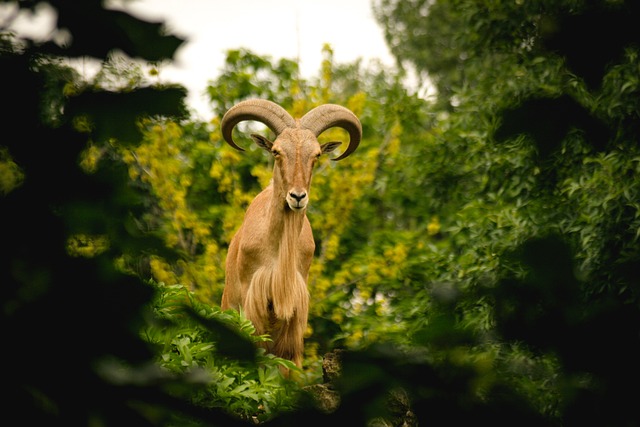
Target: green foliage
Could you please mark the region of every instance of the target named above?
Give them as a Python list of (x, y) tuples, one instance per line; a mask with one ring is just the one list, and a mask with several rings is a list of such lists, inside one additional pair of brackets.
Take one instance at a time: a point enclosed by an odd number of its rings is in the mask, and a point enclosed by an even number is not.
[[(93, 55), (103, 60), (114, 48), (153, 61), (170, 57), (179, 40), (159, 34), (159, 26), (104, 9), (95, 1), (74, 8), (65, 2), (51, 1), (74, 38), (66, 51), (51, 41), (40, 44), (3, 34), (0, 44), (7, 108), (0, 117), (9, 137), (0, 148), (0, 205), (4, 256), (1, 261), (3, 335), (20, 353), (9, 353), (7, 387), (18, 391), (7, 415), (34, 424), (245, 425), (247, 420), (286, 425), (366, 424), (386, 415), (383, 402), (394, 387), (405, 389), (420, 424), (599, 425), (636, 425), (638, 343), (640, 238), (639, 122), (637, 5), (630, 1), (436, 1), (382, 0), (374, 7), (396, 57), (439, 89), (434, 100), (424, 100), (403, 86), (404, 71), (360, 64), (335, 64), (328, 45), (317, 78), (300, 80), (295, 60), (274, 61), (245, 50), (230, 51), (221, 74), (207, 89), (216, 115), (210, 124), (184, 121), (183, 88), (149, 85), (138, 70), (112, 56), (94, 82), (83, 82), (58, 56)], [(301, 384), (318, 382), (321, 353), (336, 348), (346, 348), (338, 389), (342, 403), (334, 413), (321, 413), (300, 399), (300, 385), (282, 379), (278, 367), (291, 365), (254, 349), (262, 340), (240, 313), (219, 310), (227, 245), (249, 203), (271, 177), (272, 161), (252, 144), (243, 125), (236, 139), (248, 150), (240, 155), (222, 141), (218, 124), (225, 109), (248, 97), (270, 98), (298, 117), (321, 103), (334, 102), (352, 109), (362, 121), (364, 136), (358, 151), (342, 162), (321, 161), (314, 174), (309, 215), (318, 247), (308, 283), (312, 301)], [(73, 358), (59, 348), (80, 322), (86, 327), (81, 355)], [(93, 43), (87, 36), (98, 30), (119, 35)], [(340, 130), (331, 130), (321, 142), (347, 138)], [(596, 44), (599, 33), (613, 36), (606, 43)], [(101, 25), (85, 25), (89, 11)], [(145, 285), (149, 278), (175, 285)]]
[(297, 401), (299, 388), (296, 382), (285, 380), (280, 371), (280, 367), (297, 370), (293, 363), (264, 353), (264, 348), (256, 352), (255, 344), (270, 339), (266, 336), (256, 336), (254, 326), (235, 310), (222, 311), (217, 307), (209, 306), (198, 301), (193, 294), (181, 285), (166, 286), (160, 283), (155, 285), (156, 295), (151, 304), (155, 318), (142, 332), (146, 341), (154, 345), (158, 364), (170, 372), (200, 378), (202, 383), (198, 390), (182, 390), (183, 395), (192, 400), (193, 404), (206, 408), (217, 407), (242, 419), (264, 421), (280, 413), (291, 410)]
[[(423, 137), (424, 149), (419, 159), (433, 159), (420, 168), (418, 193), (433, 195), (441, 225), (440, 241), (425, 246), (422, 268), (424, 288), (409, 301), (399, 303), (418, 332), (410, 343), (433, 346), (445, 330), (439, 320), (436, 302), (444, 296), (455, 316), (453, 323), (474, 338), (465, 344), (467, 354), (501, 355), (493, 360), (493, 371), (503, 382), (495, 391), (505, 387), (523, 392), (524, 399), (550, 423), (593, 423), (622, 425), (633, 418), (628, 393), (616, 394), (622, 377), (638, 379), (636, 366), (620, 353), (638, 355), (635, 323), (630, 319), (638, 315), (637, 274), (630, 272), (638, 263), (636, 186), (637, 130), (637, 102), (620, 98), (636, 87), (637, 53), (630, 31), (612, 27), (609, 15), (638, 14), (634, 2), (439, 2), (383, 1), (377, 8), (390, 40), (399, 40), (395, 53), (428, 74), (438, 86), (439, 105), (446, 106), (435, 126)], [(595, 22), (617, 34), (607, 49), (607, 67), (596, 57), (597, 67), (580, 68), (579, 61), (591, 61), (584, 40), (592, 38)], [(445, 354), (454, 354), (459, 344), (453, 339), (444, 346)], [(441, 46), (451, 46), (450, 56), (442, 55)], [(424, 420), (438, 419), (437, 415), (424, 413)], [(482, 393), (488, 400), (492, 394), (491, 387)], [(581, 49), (569, 48), (578, 38)], [(630, 25), (627, 16), (616, 25)], [(508, 406), (501, 397), (493, 403)], [(594, 11), (604, 17), (594, 21)], [(586, 338), (589, 333), (598, 344)]]
[(261, 57), (245, 49), (227, 51), (225, 66), (214, 84), (207, 86), (207, 92), (215, 111), (220, 117), (239, 100), (251, 97), (271, 99), (278, 99), (280, 104), (286, 108), (290, 106), (299, 94), (301, 81), (296, 78), (299, 72), (297, 63), (293, 60), (283, 59), (279, 60), (277, 64), (272, 64), (271, 57)]

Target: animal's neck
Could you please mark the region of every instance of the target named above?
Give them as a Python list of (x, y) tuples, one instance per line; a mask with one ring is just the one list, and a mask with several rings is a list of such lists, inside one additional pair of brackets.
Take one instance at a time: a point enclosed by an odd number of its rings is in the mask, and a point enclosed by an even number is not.
[(282, 216), (282, 233), (280, 241), (281, 251), (284, 250), (288, 252), (298, 252), (293, 249), (298, 249), (298, 242), (303, 223), (305, 216), (304, 212), (293, 212), (288, 206), (284, 208)]
[(280, 258), (284, 258), (292, 261), (297, 258), (298, 241), (305, 216), (305, 212), (293, 212), (287, 205), (283, 198), (277, 198), (280, 200), (274, 202), (271, 207), (270, 218), (272, 236), (271, 234), (273, 244), (278, 246), (278, 251)]
[(274, 190), (270, 214), (271, 230), (271, 240), (275, 247), (276, 256), (273, 273), (273, 284), (279, 284), (271, 287), (271, 294), (274, 312), (275, 316), (279, 319), (291, 319), (295, 313), (300, 301), (306, 301), (307, 286), (298, 270), (300, 235), (304, 221), (305, 213), (291, 211), (282, 197), (278, 197), (278, 195)]

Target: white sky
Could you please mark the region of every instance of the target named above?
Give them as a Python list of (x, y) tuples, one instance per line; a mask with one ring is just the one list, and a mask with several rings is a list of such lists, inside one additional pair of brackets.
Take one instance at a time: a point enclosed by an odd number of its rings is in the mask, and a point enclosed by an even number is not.
[(371, 0), (137, 0), (126, 6), (130, 13), (142, 18), (165, 21), (170, 32), (187, 40), (177, 53), (174, 63), (161, 69), (161, 76), (164, 81), (182, 83), (189, 91), (188, 105), (203, 119), (208, 119), (212, 115), (204, 94), (208, 82), (217, 77), (224, 63), (225, 51), (229, 49), (247, 48), (260, 56), (270, 56), (274, 61), (282, 58), (295, 59), (299, 57), (302, 76), (307, 78), (316, 76), (320, 69), (323, 44), (329, 43), (334, 51), (334, 60), (339, 63), (349, 63), (361, 57), (364, 61), (379, 60), (384, 64), (393, 65), (394, 61), (385, 43), (382, 29), (374, 19)]

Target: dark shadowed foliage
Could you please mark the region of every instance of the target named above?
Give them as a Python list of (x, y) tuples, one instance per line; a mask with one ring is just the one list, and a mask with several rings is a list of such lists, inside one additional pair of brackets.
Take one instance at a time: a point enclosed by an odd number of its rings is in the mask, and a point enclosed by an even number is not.
[[(125, 167), (107, 162), (95, 174), (86, 175), (77, 162), (88, 141), (103, 142), (115, 137), (134, 145), (141, 139), (136, 124), (141, 118), (154, 115), (184, 117), (184, 87), (147, 87), (128, 92), (113, 92), (95, 89), (78, 94), (69, 102), (63, 100), (60, 88), (73, 81), (56, 80), (56, 76), (73, 76), (69, 69), (56, 65), (54, 55), (66, 57), (86, 56), (102, 59), (117, 48), (133, 57), (152, 61), (171, 59), (182, 40), (162, 34), (162, 23), (149, 23), (120, 12), (105, 9), (102, 1), (49, 1), (58, 14), (57, 28), (66, 28), (71, 34), (71, 42), (62, 48), (49, 41), (40, 44), (3, 35), (0, 46), (3, 104), (0, 119), (5, 136), (2, 144), (25, 175), (21, 184), (0, 196), (2, 256), (0, 260), (2, 335), (5, 339), (3, 387), (8, 396), (3, 418), (20, 425), (158, 425), (181, 413), (219, 425), (236, 425), (239, 421), (218, 410), (204, 410), (169, 392), (171, 383), (188, 381), (167, 377), (148, 367), (153, 355), (139, 335), (153, 290), (136, 278), (115, 271), (113, 259), (126, 251), (165, 251), (159, 239), (142, 235), (131, 219), (140, 208), (140, 198), (129, 185)], [(90, 259), (70, 256), (67, 250), (69, 237), (78, 234), (107, 234), (109, 242), (108, 250)], [(80, 118), (89, 124), (89, 133), (79, 134), (72, 125)], [(210, 322), (206, 326), (228, 335), (226, 327)], [(12, 2), (21, 8), (35, 7), (35, 2)], [(140, 375), (120, 375), (133, 367), (139, 368)], [(48, 106), (57, 104), (62, 109), (52, 112)]]

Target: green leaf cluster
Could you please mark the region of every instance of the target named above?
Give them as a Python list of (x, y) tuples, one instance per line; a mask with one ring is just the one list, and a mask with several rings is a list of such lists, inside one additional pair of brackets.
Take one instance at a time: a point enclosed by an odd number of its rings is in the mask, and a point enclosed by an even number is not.
[(191, 400), (194, 405), (206, 408), (219, 408), (241, 419), (264, 422), (276, 414), (292, 410), (297, 401), (300, 389), (297, 383), (283, 378), (280, 367), (297, 370), (293, 363), (264, 353), (264, 349), (256, 349), (255, 343), (268, 340), (269, 336), (256, 336), (252, 323), (235, 310), (221, 311), (219, 307), (211, 306), (199, 302), (194, 295), (181, 285), (167, 286), (161, 283), (154, 285), (156, 292), (151, 304), (153, 319), (141, 332), (144, 339), (154, 347), (158, 365), (172, 373), (191, 378), (199, 378), (199, 384), (193, 384), (191, 390), (177, 389), (177, 393)]

